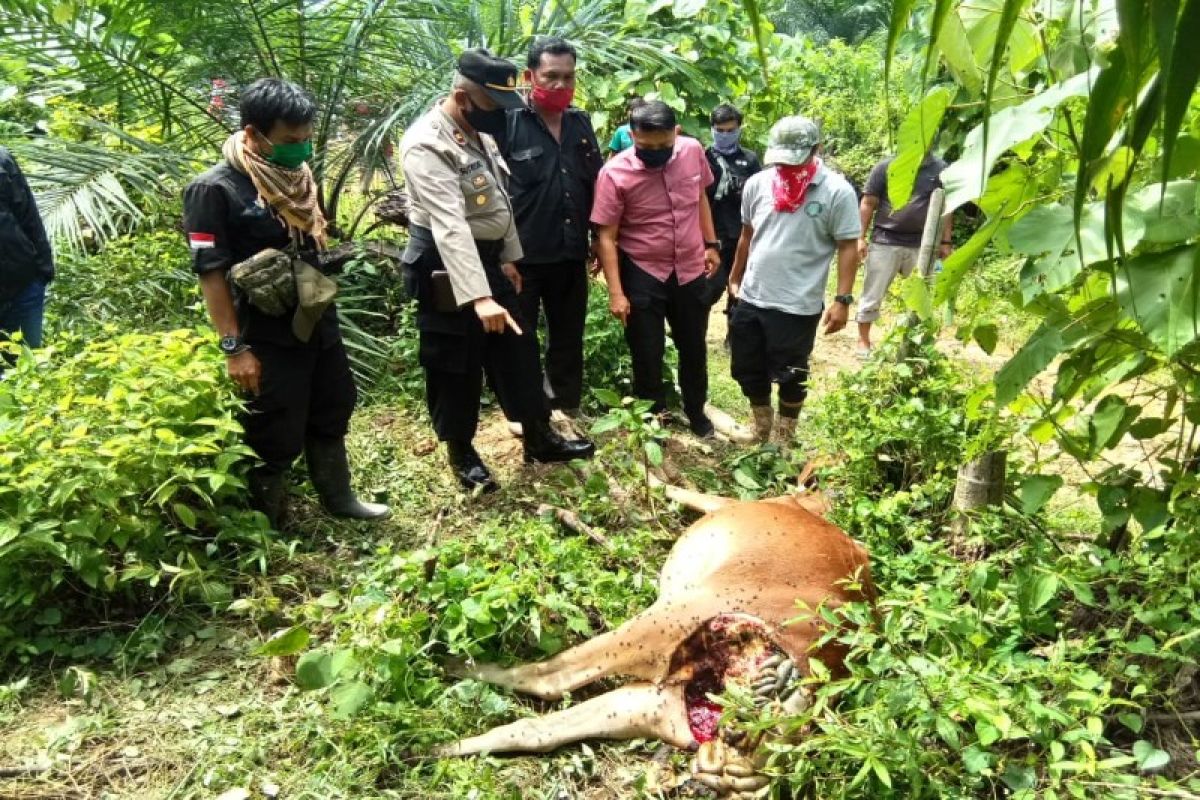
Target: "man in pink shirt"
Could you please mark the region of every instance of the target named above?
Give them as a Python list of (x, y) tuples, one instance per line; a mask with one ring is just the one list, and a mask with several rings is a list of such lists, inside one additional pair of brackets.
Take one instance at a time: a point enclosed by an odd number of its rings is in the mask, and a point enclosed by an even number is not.
[(706, 190), (714, 179), (702, 146), (697, 140), (679, 136), (674, 111), (662, 101), (650, 101), (633, 112), (630, 123), (634, 147), (615, 155), (600, 172), (590, 221), (598, 227), (598, 254), (609, 290), (611, 313), (623, 322), (633, 364), (635, 395), (654, 401), (654, 413), (666, 410), (666, 387), (663, 382), (664, 322), (669, 322), (679, 357), (679, 380), (684, 409), (694, 434), (711, 437), (714, 428), (704, 411), (707, 392), (707, 355), (705, 339), (709, 309), (706, 280), (720, 265), (720, 252)]

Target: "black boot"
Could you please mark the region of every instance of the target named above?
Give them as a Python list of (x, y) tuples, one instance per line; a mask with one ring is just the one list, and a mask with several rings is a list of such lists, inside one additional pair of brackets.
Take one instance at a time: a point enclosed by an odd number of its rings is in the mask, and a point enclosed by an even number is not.
[(495, 491), (499, 488), (470, 441), (446, 441), (448, 459), (453, 470), (461, 485), (470, 492), (482, 486), (482, 492), (487, 493)]
[(286, 493), (285, 474), (256, 468), (251, 470), (248, 477), (249, 498), (251, 507), (265, 515), (271, 528), (277, 531), (281, 530)]
[(365, 520), (381, 520), (391, 515), (387, 505), (362, 502), (355, 496), (350, 483), (350, 473), (344, 439), (309, 437), (306, 441), (306, 456), (310, 477), (325, 510), (333, 516)]
[(591, 458), (595, 449), (593, 443), (586, 439), (565, 439), (553, 429), (547, 420), (530, 420), (524, 422), (524, 457), (526, 462), (549, 463)]

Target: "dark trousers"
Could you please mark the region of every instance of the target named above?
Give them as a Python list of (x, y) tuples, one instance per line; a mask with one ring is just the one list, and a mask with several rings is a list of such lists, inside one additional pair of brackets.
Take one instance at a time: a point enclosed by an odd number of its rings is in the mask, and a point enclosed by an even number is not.
[(744, 394), (754, 405), (769, 405), (772, 381), (779, 384), (779, 397), (785, 411), (795, 411), (787, 416), (795, 416), (806, 398), (810, 359), (821, 314), (798, 315), (752, 305), (744, 301), (738, 303), (730, 313), (731, 374), (741, 387)]
[(583, 340), (587, 312), (588, 282), (586, 261), (564, 261), (550, 264), (519, 265), (523, 284), (518, 300), (524, 321), (528, 323), (536, 345), (539, 314), (544, 309), (547, 326), (547, 338), (544, 366), (550, 407), (561, 409), (577, 409), (581, 402), (583, 379)]
[(486, 334), (471, 304), (452, 312), (439, 311), (435, 308), (431, 274), (443, 266), (432, 237), (424, 236), (414, 227), (409, 230), (412, 237), (404, 258), (408, 291), (418, 302), (419, 360), (425, 372), (427, 405), (435, 431), (440, 441), (471, 441), (477, 429), (484, 369), (512, 419), (523, 422), (548, 419), (549, 411), (542, 391), (536, 341), (530, 325), (523, 319), (514, 286), (501, 272), (499, 258), (502, 242), (476, 242), (494, 300), (508, 310), (524, 331), (520, 336), (509, 328), (499, 334)]
[(339, 338), (329, 345), (292, 347), (260, 342), (252, 343), (252, 352), (261, 363), (260, 395), (250, 398), (242, 419), (246, 442), (265, 463), (264, 472), (283, 473), (303, 451), (306, 438), (344, 438), (358, 395), (343, 342)]
[(725, 314), (728, 315), (732, 307), (736, 302), (729, 298), (727, 290), (737, 246), (736, 238), (732, 243), (722, 242), (720, 253), (721, 260), (720, 267), (711, 277), (707, 278), (709, 296), (708, 301), (710, 307), (717, 304), (722, 298), (726, 298)]
[(623, 290), (632, 308), (624, 332), (632, 356), (634, 393), (640, 398), (653, 400), (655, 411), (665, 410), (667, 391), (663, 378), (663, 361), (665, 346), (665, 322), (669, 322), (679, 358), (679, 383), (685, 413), (692, 417), (702, 414), (707, 394), (707, 354), (705, 340), (709, 308), (707, 283), (703, 275), (681, 286), (673, 272), (666, 282), (659, 281), (623, 256), (621, 262), (621, 279)]

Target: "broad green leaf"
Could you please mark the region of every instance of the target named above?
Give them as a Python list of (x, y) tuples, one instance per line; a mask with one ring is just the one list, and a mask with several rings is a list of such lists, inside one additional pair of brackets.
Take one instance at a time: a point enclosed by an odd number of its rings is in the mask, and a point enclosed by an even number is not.
[(924, 79), (929, 79), (931, 68), (934, 62), (934, 54), (939, 45), (942, 31), (948, 18), (953, 10), (955, 4), (954, 0), (935, 0), (929, 31), (929, 41), (926, 47), (924, 63), (921, 74)]
[(369, 704), (374, 696), (372, 688), (368, 685), (360, 681), (353, 681), (338, 686), (331, 691), (330, 698), (335, 716), (343, 719), (352, 717)]
[(175, 503), (171, 505), (175, 515), (184, 526), (194, 529), (197, 523), (197, 519), (194, 511), (187, 506), (181, 503)]
[[(1083, 210), (1095, 176), (1103, 166), (1103, 155), (1136, 98), (1136, 91), (1141, 82), (1140, 74), (1127, 60), (1127, 53), (1123, 48), (1109, 52), (1109, 64), (1102, 69), (1091, 88), (1080, 144), (1079, 164), (1073, 204), (1074, 216), (1082, 222)], [(1118, 236), (1122, 226), (1122, 219), (1110, 220), (1111, 229)], [(1113, 239), (1106, 236), (1106, 247)]]
[(644, 451), (650, 464), (655, 467), (661, 466), (663, 459), (663, 453), (661, 445), (655, 441), (646, 441), (644, 444)]
[(983, 87), (979, 66), (976, 60), (961, 17), (957, 11), (952, 13), (943, 25), (937, 39), (937, 45), (951, 73), (958, 83), (964, 87), (973, 98), (979, 96)]
[(901, 35), (908, 27), (909, 20), (915, 5), (915, 0), (894, 0), (891, 4), (891, 12), (885, 48), (885, 68), (884, 75), (885, 87), (890, 84), (891, 67), (897, 44)]
[(920, 166), (930, 149), (941, 125), (945, 111), (953, 96), (947, 87), (935, 87), (906, 116), (899, 129), (897, 153), (888, 166), (887, 175), (887, 192), (889, 200), (895, 209), (900, 209), (909, 201)]
[(934, 294), (934, 303), (938, 306), (944, 305), (955, 297), (959, 286), (968, 269), (973, 265), (991, 241), (1000, 225), (1004, 220), (1002, 213), (996, 213), (964, 245), (953, 252), (943, 263), (943, 269), (937, 278)]
[(1031, 789), (1037, 784), (1037, 777), (1034, 769), (1028, 766), (1009, 763), (1006, 767), (1002, 776), (1002, 780), (1009, 789), (1016, 791)]
[(696, 16), (704, 7), (704, 0), (674, 0), (669, 5), (675, 18), (680, 19), (688, 18)]
[(965, 768), (969, 774), (978, 774), (989, 768), (991, 763), (991, 757), (987, 752), (974, 745), (964, 749), (962, 756)]
[(1019, 483), (1018, 494), (1020, 499), (1022, 514), (1033, 515), (1040, 511), (1064, 483), (1063, 477), (1055, 475), (1028, 475)]
[(1119, 722), (1134, 733), (1138, 733), (1144, 728), (1144, 719), (1140, 714), (1132, 713), (1121, 713), (1116, 716)]
[(972, 336), (975, 342), (989, 355), (993, 354), (998, 342), (998, 329), (996, 325), (991, 323), (987, 323), (974, 326), (972, 332)]
[[(1014, 224), (1008, 233), (1009, 245), (1018, 252), (1033, 257), (1021, 271), (1022, 298), (1026, 304), (1042, 293), (1055, 292), (1071, 284), (1086, 265), (1107, 260), (1108, 250), (1105, 235), (1106, 208), (1102, 202), (1086, 205), (1078, 222), (1078, 234), (1071, 209), (1061, 205), (1042, 206), (1034, 209)], [(1125, 231), (1127, 246), (1132, 247), (1140, 241), (1145, 229), (1140, 213), (1132, 208), (1126, 210), (1127, 223)], [(1083, 249), (1081, 253), (1076, 249), (1081, 241)]]
[(1048, 321), (1036, 330), (1014, 356), (1000, 368), (994, 379), (996, 387), (996, 401), (998, 405), (1005, 406), (1017, 398), (1031, 379), (1044, 370), (1063, 350), (1065, 346), (1060, 324)]
[(1145, 254), (1126, 261), (1116, 269), (1117, 298), (1123, 313), (1135, 322), (1153, 343), (1162, 349), (1168, 358), (1172, 358), (1200, 336), (1200, 248), (1193, 245), (1161, 253)]
[(1143, 740), (1138, 740), (1133, 747), (1133, 755), (1137, 760), (1139, 769), (1143, 771), (1155, 770), (1167, 765), (1171, 760), (1170, 755), (1166, 752), (1157, 748), (1150, 742)]
[(325, 650), (316, 650), (304, 654), (298, 661), (296, 667), (296, 683), (303, 690), (315, 690), (325, 688), (333, 684), (339, 675), (351, 668), (354, 663), (353, 653), (348, 650), (329, 651)]
[(989, 136), (985, 150), (981, 126), (977, 126), (967, 135), (961, 157), (947, 168), (941, 175), (942, 182), (947, 191), (947, 212), (977, 199), (983, 194), (987, 178), (999, 157), (1006, 151), (1040, 133), (1050, 124), (1055, 109), (1066, 99), (1086, 94), (1090, 80), (1095, 78), (1098, 70), (1094, 69), (1075, 76), (1040, 93), (1019, 105), (1003, 109), (990, 116)]
[(1175, 29), (1173, 50), (1166, 64), (1167, 72), (1163, 104), (1164, 110), (1163, 132), (1164, 150), (1163, 156), (1164, 176), (1169, 169), (1175, 143), (1200, 76), (1200, 47), (1196, 47), (1200, 39), (1200, 0), (1185, 0)]
[(920, 273), (915, 270), (901, 281), (900, 291), (906, 308), (916, 313), (920, 319), (925, 320), (931, 319), (933, 315), (933, 306), (928, 282)]
[(1131, 197), (1128, 203), (1139, 210), (1145, 222), (1145, 231), (1141, 241), (1163, 244), (1172, 244), (1185, 241), (1200, 236), (1200, 218), (1197, 214), (1196, 206), (1197, 194), (1200, 184), (1192, 179), (1147, 186)]
[(265, 643), (254, 652), (258, 656), (287, 656), (296, 654), (306, 648), (310, 641), (310, 633), (304, 625), (296, 625), (277, 632)]
[(1018, 598), (1021, 609), (1024, 614), (1031, 615), (1042, 609), (1056, 595), (1059, 585), (1059, 579), (1054, 573), (1030, 573), (1019, 583)]
[[(1000, 12), (996, 36), (989, 64), (984, 99), (985, 118), (982, 124), (982, 149), (986, 153), (991, 123), (993, 118), (988, 112), (993, 101), (995, 85), (999, 72), (1003, 55), (1012, 38), (1012, 33), (1026, 0), (1004, 0)], [(989, 170), (981, 164), (980, 184), (986, 181)]]
[(1088, 417), (1088, 430), (1093, 452), (1098, 452), (1112, 445), (1117, 437), (1122, 433), (1122, 429), (1129, 407), (1123, 399), (1116, 395), (1109, 395), (1102, 399), (1095, 409)]

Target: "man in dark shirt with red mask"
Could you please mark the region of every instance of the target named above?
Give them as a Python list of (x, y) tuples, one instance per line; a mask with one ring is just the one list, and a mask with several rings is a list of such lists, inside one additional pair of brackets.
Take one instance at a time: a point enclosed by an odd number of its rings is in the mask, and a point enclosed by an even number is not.
[(538, 38), (529, 49), (525, 79), (533, 86), (528, 105), (508, 112), (505, 133), (495, 138), (511, 172), (509, 190), (524, 256), (517, 264), (522, 278), (519, 299), (522, 315), (536, 337), (538, 314), (545, 311), (548, 339), (545, 355), (546, 390), (551, 407), (575, 416), (581, 403), (583, 376), (583, 340), (588, 294), (589, 221), (596, 179), (604, 161), (588, 114), (570, 104), (574, 98), (577, 55), (574, 47), (561, 37)]

